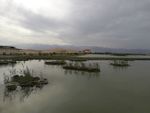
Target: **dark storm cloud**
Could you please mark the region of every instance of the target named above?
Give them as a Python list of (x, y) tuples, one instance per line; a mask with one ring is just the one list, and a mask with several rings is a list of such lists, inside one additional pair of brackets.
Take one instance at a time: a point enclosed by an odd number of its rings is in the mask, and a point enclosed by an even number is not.
[[(137, 41), (142, 40), (143, 40), (143, 47), (146, 46), (144, 43), (150, 40), (149, 35), (150, 37), (149, 29), (150, 31), (150, 12), (149, 14), (150, 8), (150, 1), (146, 0), (139, 1), (135, 0), (113, 0), (109, 1), (103, 0), (104, 1), (96, 0), (93, 1), (89, 0), (88, 1), (80, 0), (80, 1), (76, 0), (74, 5), (74, 9), (71, 17), (73, 17), (72, 19), (75, 23), (72, 25), (75, 29), (72, 34), (73, 34), (72, 37), (76, 36), (77, 37), (81, 37), (85, 39), (86, 40), (81, 39), (86, 43), (84, 44), (95, 44), (100, 46), (103, 45), (109, 46), (109, 44), (114, 47), (118, 47), (122, 44), (119, 43), (122, 43), (124, 47), (130, 46), (133, 48), (138, 48)], [(79, 39), (75, 38), (75, 42)], [(142, 47), (140, 43), (139, 48)], [(87, 39), (90, 42), (86, 42)]]
[(49, 31), (52, 30), (56, 30), (60, 28), (62, 26), (64, 26), (64, 23), (55, 19), (44, 16), (41, 14), (37, 14), (26, 10), (22, 10), (21, 13), (23, 15), (24, 19), (21, 21), (20, 22), (21, 26), (34, 31), (37, 32), (43, 32), (49, 30)]
[[(36, 13), (28, 9), (21, 7), (17, 7), (15, 16), (16, 14), (21, 16), (21, 19), (15, 18), (14, 21), (17, 21), (17, 25), (23, 28), (31, 31), (32, 33), (30, 37), (36, 37), (40, 31), (43, 35), (38, 37), (43, 40), (45, 38), (52, 37), (57, 38), (67, 43), (75, 45), (92, 45), (109, 47), (130, 48), (150, 48), (149, 44), (150, 40), (150, 4), (150, 0), (70, 0), (71, 4), (70, 10), (68, 9), (70, 13), (65, 18), (61, 19), (52, 18), (49, 12), (46, 16), (41, 13)], [(47, 34), (47, 30), (58, 35), (56, 36)], [(1, 12), (5, 12), (2, 9)], [(12, 6), (15, 7), (15, 5)]]

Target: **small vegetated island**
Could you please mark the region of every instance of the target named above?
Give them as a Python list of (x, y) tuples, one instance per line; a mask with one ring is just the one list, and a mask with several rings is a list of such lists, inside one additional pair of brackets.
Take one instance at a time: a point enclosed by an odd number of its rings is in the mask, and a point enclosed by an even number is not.
[(110, 65), (120, 67), (126, 67), (130, 66), (128, 62), (129, 61), (123, 60), (115, 60), (111, 63), (110, 64)]
[(16, 61), (12, 60), (0, 60), (0, 65), (2, 65), (13, 64), (18, 63)]
[(75, 58), (73, 59), (69, 59), (69, 61), (82, 62), (88, 61), (87, 60), (87, 59)]
[(67, 63), (63, 60), (56, 60), (54, 61), (45, 61), (45, 64), (50, 65), (63, 65)]
[(11, 78), (7, 77), (5, 77), (4, 81), (6, 89), (9, 91), (13, 91), (17, 89), (18, 85), (19, 86), (22, 88), (29, 88), (34, 87), (41, 88), (45, 85), (48, 84), (48, 80), (46, 78), (35, 76), (33, 76), (31, 71), (27, 68), (28, 69), (21, 71), (24, 73), (18, 74), (12, 75), (12, 76)]
[(98, 63), (88, 63), (90, 64), (83, 63), (79, 63), (75, 62), (77, 63), (68, 63), (62, 67), (67, 70), (75, 70), (80, 71), (93, 72), (100, 72), (100, 68)]

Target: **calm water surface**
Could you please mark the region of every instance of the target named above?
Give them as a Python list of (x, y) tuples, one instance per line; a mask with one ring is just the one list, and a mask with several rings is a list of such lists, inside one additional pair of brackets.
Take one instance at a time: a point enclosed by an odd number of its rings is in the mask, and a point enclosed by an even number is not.
[[(0, 66), (0, 113), (150, 113), (150, 61), (138, 61), (130, 62), (131, 66), (127, 68), (115, 68), (109, 65), (110, 61), (89, 61), (92, 62), (99, 62), (101, 69), (101, 73), (90, 73), (74, 71), (65, 71), (61, 66), (57, 66), (45, 65), (44, 61), (32, 60), (33, 61), (19, 62), (13, 66)], [(42, 75), (49, 79), (49, 84), (42, 89), (34, 90), (27, 94), (27, 96), (25, 92), (15, 92), (11, 94), (7, 97), (5, 94), (3, 82), (4, 73), (7, 74), (9, 70), (16, 69), (18, 70), (22, 68), (22, 64), (34, 70), (34, 75)]]
[(94, 57), (103, 58), (119, 58), (117, 57), (122, 58), (150, 58), (150, 55), (133, 55), (121, 56), (111, 55), (107, 54), (109, 55), (105, 54), (86, 54), (88, 55), (83, 55), (79, 57), (89, 57), (96, 58)]

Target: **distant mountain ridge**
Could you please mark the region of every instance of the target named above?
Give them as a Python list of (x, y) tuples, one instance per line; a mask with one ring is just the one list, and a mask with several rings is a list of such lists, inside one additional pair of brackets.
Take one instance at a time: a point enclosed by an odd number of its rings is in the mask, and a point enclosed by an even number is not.
[(27, 49), (43, 50), (55, 49), (57, 48), (66, 49), (70, 49), (74, 50), (79, 51), (86, 49), (91, 49), (92, 52), (101, 53), (107, 52), (118, 53), (143, 53), (141, 54), (146, 53), (150, 54), (150, 49), (132, 49), (116, 48), (108, 48), (104, 47), (90, 46), (82, 46), (66, 45), (43, 45), (37, 44), (33, 45), (33, 44), (31, 45), (27, 45), (29, 46), (24, 45), (23, 47), (23, 45), (19, 46), (16, 47), (18, 48), (22, 48), (20, 47)]
[(0, 46), (0, 49), (18, 49), (12, 46)]
[(131, 49), (117, 48), (111, 48), (97, 47), (93, 47), (90, 49), (94, 52), (106, 52), (119, 53), (142, 53), (140, 54), (150, 53), (150, 50), (148, 49)]

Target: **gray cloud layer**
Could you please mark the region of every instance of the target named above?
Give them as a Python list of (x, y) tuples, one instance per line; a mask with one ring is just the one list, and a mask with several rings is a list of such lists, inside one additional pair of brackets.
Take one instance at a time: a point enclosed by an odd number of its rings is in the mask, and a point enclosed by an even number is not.
[[(71, 7), (69, 7), (69, 13), (63, 18), (53, 18), (49, 12), (46, 16), (41, 13), (36, 13), (33, 11), (24, 7), (21, 7), (14, 2), (0, 0), (0, 41), (7, 44), (11, 44), (30, 43), (34, 44), (38, 43), (47, 44), (60, 44), (65, 45), (63, 44), (84, 45), (92, 45), (108, 47), (131, 48), (150, 48), (149, 42), (150, 42), (150, 11), (150, 1), (148, 0), (88, 0), (70, 0)], [(49, 0), (49, 4), (52, 2)]]

